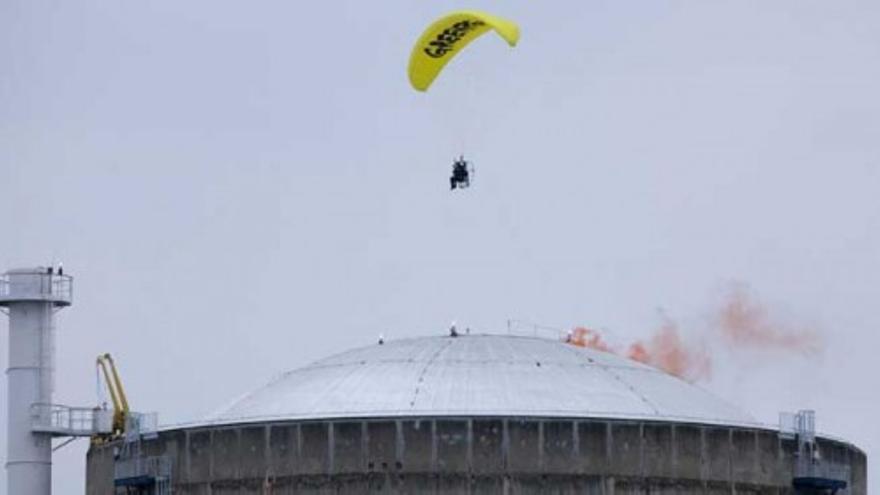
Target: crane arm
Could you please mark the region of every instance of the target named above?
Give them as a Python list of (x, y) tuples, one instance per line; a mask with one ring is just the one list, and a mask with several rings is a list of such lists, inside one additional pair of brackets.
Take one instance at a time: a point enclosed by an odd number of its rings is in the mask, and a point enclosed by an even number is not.
[(96, 364), (101, 370), (114, 407), (114, 411), (121, 411), (122, 407), (115, 389), (114, 383), (113, 383), (105, 360), (104, 355), (99, 355), (96, 361)]
[(109, 391), (114, 408), (113, 421), (113, 429), (118, 435), (125, 431), (127, 417), (129, 416), (129, 405), (118, 373), (113, 360), (109, 352), (97, 357), (97, 363), (103, 373), (107, 387)]
[(110, 365), (120, 402), (122, 409), (126, 416), (129, 414), (130, 410), (126, 395), (114, 361), (108, 352), (105, 356)]

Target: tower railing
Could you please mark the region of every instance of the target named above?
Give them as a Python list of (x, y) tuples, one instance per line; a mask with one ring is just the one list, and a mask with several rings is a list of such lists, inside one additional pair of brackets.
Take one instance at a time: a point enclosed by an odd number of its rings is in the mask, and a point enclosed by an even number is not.
[[(9, 300), (26, 300), (51, 301), (65, 305), (71, 304), (73, 296), (72, 276), (46, 273), (42, 274), (28, 274), (25, 278), (18, 274), (7, 274), (0, 275), (0, 301)], [(23, 277), (25, 282), (19, 282)]]
[(73, 407), (57, 404), (46, 404), (38, 403), (31, 406), (32, 431), (46, 433), (58, 436), (91, 436), (97, 434), (104, 434), (112, 432), (112, 411), (98, 408)]
[(158, 414), (154, 412), (147, 413), (129, 412), (126, 422), (125, 438), (126, 442), (132, 442), (137, 441), (143, 438), (149, 439), (157, 437), (158, 427)]
[(814, 443), (816, 434), (815, 419), (815, 412), (811, 410), (802, 410), (796, 413), (784, 412), (779, 413), (779, 431), (782, 438), (798, 440), (800, 444), (809, 443)]

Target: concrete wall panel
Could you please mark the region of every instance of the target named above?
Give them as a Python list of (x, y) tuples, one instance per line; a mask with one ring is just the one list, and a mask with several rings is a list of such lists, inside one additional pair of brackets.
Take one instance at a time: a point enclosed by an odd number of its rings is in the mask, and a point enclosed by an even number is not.
[(104, 495), (113, 494), (113, 448), (91, 448), (87, 454), (86, 461), (86, 472), (87, 484), (86, 495)]
[(622, 476), (635, 477), (640, 476), (642, 469), (642, 440), (641, 423), (611, 423), (611, 451), (610, 464), (608, 468), (609, 472)]
[[(398, 463), (397, 444), (397, 427), (395, 422), (386, 421), (382, 422), (375, 422), (371, 421), (366, 423), (367, 436), (367, 448), (366, 455), (367, 471), (392, 472), (396, 472)], [(378, 479), (384, 479), (383, 475)]]
[[(190, 484), (176, 485), (174, 495), (211, 495), (211, 488), (209, 483), (200, 483), (196, 484)], [(118, 495), (122, 495), (123, 491)]]
[(723, 481), (707, 481), (705, 487), (704, 493), (708, 495), (729, 495), (733, 494), (733, 484)]
[(690, 425), (675, 425), (675, 477), (682, 479), (694, 479), (701, 480), (703, 477), (703, 449), (702, 428)]
[(780, 445), (779, 456), (779, 474), (781, 479), (790, 480), (794, 477), (794, 468), (796, 461), (798, 446), (796, 441), (788, 439), (781, 439), (779, 445)]
[(413, 495), (425, 493), (435, 493), (436, 489), (437, 476), (431, 474), (413, 473), (408, 473), (400, 476), (395, 483), (396, 493), (400, 495)]
[(323, 475), (308, 475), (298, 477), (297, 482), (294, 488), (294, 493), (298, 495), (335, 495), (336, 491), (329, 476)]
[(734, 429), (731, 434), (731, 480), (735, 483), (754, 483), (756, 474), (758, 470), (757, 460), (758, 456), (758, 451), (757, 436), (755, 430), (742, 430)]
[(672, 425), (655, 423), (646, 423), (643, 427), (643, 437), (644, 441), (643, 456), (643, 472), (647, 475), (656, 477), (671, 478), (675, 477), (674, 468), (675, 462)]
[(296, 463), (295, 470), (298, 474), (325, 474), (330, 472), (329, 431), (329, 423), (319, 422), (307, 422), (300, 425), (300, 444), (298, 450), (298, 463)]
[(433, 421), (429, 420), (423, 420), (419, 421), (402, 421), (403, 440), (402, 469), (408, 472), (428, 472), (432, 471), (434, 466)]
[(239, 480), (226, 480), (222, 481), (215, 481), (210, 484), (210, 495), (243, 495), (242, 484)]
[[(575, 421), (549, 418), (448, 418), (433, 420), (379, 420), (317, 421), (246, 425), (161, 432), (158, 439), (143, 442), (142, 453), (168, 456), (174, 460), (174, 490), (177, 495), (268, 494), (426, 493), (431, 494), (472, 493), (515, 493), (623, 495), (628, 494), (676, 495), (719, 494), (792, 495), (791, 483), (794, 442), (780, 439), (773, 431), (632, 421)], [(853, 495), (867, 495), (865, 455), (848, 445), (822, 438), (818, 443), (824, 461), (851, 466)], [(113, 445), (91, 447), (87, 467), (87, 495), (113, 494)]]
[(240, 448), (240, 430), (236, 428), (215, 429), (212, 434), (211, 443), (212, 458), (211, 461), (211, 480), (232, 480), (241, 478), (240, 470), (243, 460)]
[(186, 468), (187, 446), (186, 432), (179, 430), (165, 432), (158, 438), (149, 443), (157, 445), (158, 455), (165, 455), (170, 458), (172, 470), (172, 476), (176, 479), (180, 473), (184, 473)]
[(577, 425), (578, 441), (577, 449), (578, 453), (575, 463), (575, 472), (593, 475), (601, 475), (608, 472), (609, 454), (610, 449), (608, 444), (609, 432), (609, 423), (603, 422), (579, 421)]
[(242, 427), (239, 434), (239, 447), (237, 461), (239, 464), (239, 477), (245, 479), (252, 478), (263, 479), (267, 476), (269, 469), (268, 461), (266, 457), (267, 451), (267, 430), (265, 426)]
[(543, 472), (548, 474), (555, 473), (568, 473), (571, 469), (572, 461), (575, 457), (574, 427), (575, 423), (569, 420), (563, 421), (543, 421)]
[(854, 449), (850, 449), (850, 459), (852, 487), (851, 491), (852, 495), (866, 495), (868, 492), (867, 467), (867, 459), (865, 455)]
[(276, 477), (282, 477), (291, 475), (295, 473), (295, 463), (297, 455), (297, 441), (298, 425), (271, 425), (269, 428), (269, 449), (268, 468), (270, 473)]
[(374, 493), (379, 494), (388, 493), (392, 493), (392, 487), (386, 473), (367, 473), (359, 475), (347, 474), (335, 476), (332, 482), (332, 487), (336, 495), (361, 495), (365, 493)]
[(509, 420), (507, 424), (508, 436), (508, 466), (511, 471), (527, 473), (541, 472), (541, 446), (539, 442), (539, 423), (535, 421), (521, 420)]
[(514, 480), (513, 485), (520, 492), (539, 494), (578, 495), (602, 495), (604, 486), (601, 478), (553, 474), (541, 474)]
[(505, 481), (502, 477), (496, 476), (475, 476), (470, 478), (469, 493), (485, 493), (487, 494), (492, 493), (499, 494), (504, 492)]
[(211, 440), (212, 430), (205, 430), (195, 430), (190, 432), (188, 440), (188, 468), (180, 477), (181, 481), (194, 483), (207, 482), (212, 481), (211, 468), (212, 449)]
[(502, 420), (487, 420), (475, 419), (472, 424), (473, 445), (472, 450), (473, 459), (472, 466), (472, 472), (480, 474), (491, 473), (503, 473), (505, 468), (505, 458), (503, 450), (504, 425)]
[(443, 473), (454, 472), (468, 472), (468, 461), (469, 446), (468, 441), (468, 422), (456, 420), (436, 420), (436, 439), (437, 469)]
[(728, 483), (731, 478), (731, 430), (727, 428), (706, 427), (704, 431), (705, 448), (703, 458), (703, 463), (705, 467), (706, 480), (712, 482), (721, 482)]
[(363, 433), (364, 429), (364, 423), (359, 422), (337, 422), (333, 424), (333, 452), (334, 472), (339, 473), (363, 473), (365, 468), (363, 447), (364, 443)]
[(756, 457), (757, 467), (754, 476), (755, 482), (761, 484), (776, 485), (780, 485), (784, 484), (786, 480), (782, 474), (780, 454), (780, 443), (779, 436), (776, 432), (759, 431), (757, 434), (757, 452)]
[(468, 476), (459, 474), (447, 474), (449, 475), (439, 476), (434, 479), (434, 493), (438, 495), (457, 495), (470, 493), (470, 479)]

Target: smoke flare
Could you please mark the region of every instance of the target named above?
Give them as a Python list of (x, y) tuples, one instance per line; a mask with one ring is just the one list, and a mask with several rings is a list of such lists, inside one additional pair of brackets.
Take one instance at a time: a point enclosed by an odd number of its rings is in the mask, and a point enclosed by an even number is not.
[(568, 342), (573, 345), (597, 350), (605, 352), (614, 352), (610, 346), (605, 342), (602, 336), (598, 331), (584, 327), (576, 327), (570, 334), (568, 338)]
[(573, 345), (625, 356), (629, 358), (661, 369), (671, 374), (690, 381), (694, 381), (708, 378), (711, 370), (711, 363), (708, 355), (701, 349), (685, 343), (679, 334), (677, 326), (672, 320), (665, 318), (664, 323), (646, 343), (638, 342), (632, 343), (624, 353), (616, 349), (606, 342), (600, 332), (586, 327), (577, 327), (570, 332), (567, 341)]
[(684, 339), (676, 322), (664, 315), (662, 324), (647, 340), (634, 342), (622, 348), (610, 345), (599, 331), (579, 326), (568, 333), (567, 341), (573, 345), (621, 355), (633, 360), (661, 369), (672, 375), (691, 381), (710, 379), (712, 370), (712, 356), (708, 353), (706, 344), (720, 342), (728, 352), (767, 350), (808, 354), (821, 352), (822, 340), (817, 332), (811, 329), (794, 328), (773, 319), (767, 307), (756, 299), (743, 283), (733, 283), (722, 304), (712, 311), (711, 326), (697, 341)]
[(711, 359), (703, 347), (692, 344), (688, 344), (682, 340), (676, 324), (670, 318), (665, 318), (663, 324), (649, 340), (647, 344), (640, 342), (636, 342), (630, 345), (626, 355), (629, 358), (661, 369), (675, 376), (691, 381), (696, 381), (707, 379), (711, 376)]
[(772, 320), (766, 307), (752, 297), (745, 286), (741, 284), (734, 284), (718, 313), (718, 328), (722, 337), (730, 345), (746, 348), (757, 348), (808, 353), (817, 353), (821, 348), (821, 340), (815, 331), (808, 329), (792, 329)]

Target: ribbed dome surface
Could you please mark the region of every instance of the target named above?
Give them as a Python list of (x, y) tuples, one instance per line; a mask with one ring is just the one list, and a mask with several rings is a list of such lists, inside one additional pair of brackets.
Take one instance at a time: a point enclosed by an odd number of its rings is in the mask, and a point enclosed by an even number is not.
[(576, 347), (554, 340), (514, 336), (468, 335), (457, 337), (432, 337), (398, 340), (351, 350), (286, 373), (210, 418), (209, 423), (236, 423), (268, 420), (424, 416), (531, 416), (653, 419), (718, 424), (754, 424), (751, 417), (702, 389), (653, 368), (611, 354)]

